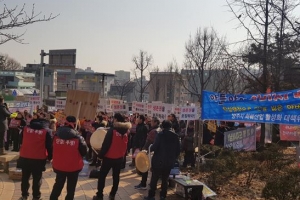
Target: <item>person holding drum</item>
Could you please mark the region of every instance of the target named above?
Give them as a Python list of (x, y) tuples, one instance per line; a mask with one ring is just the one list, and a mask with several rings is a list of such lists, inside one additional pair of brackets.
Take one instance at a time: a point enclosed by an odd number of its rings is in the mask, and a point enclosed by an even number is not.
[(54, 185), (50, 196), (50, 200), (58, 200), (59, 195), (60, 196), (66, 180), (67, 180), (67, 194), (65, 200), (74, 200), (75, 191), (79, 173), (82, 169), (84, 165), (83, 161), (83, 157), (87, 154), (87, 146), (84, 139), (75, 129), (77, 121), (74, 116), (67, 116), (66, 119), (65, 126), (59, 127), (53, 139), (53, 156), (52, 165), (53, 169), (56, 174), (55, 184)]
[(161, 186), (160, 199), (162, 200), (166, 199), (167, 190), (168, 186), (168, 180), (170, 173), (171, 169), (173, 168), (174, 164), (180, 153), (180, 142), (177, 134), (172, 131), (172, 121), (164, 120), (161, 125), (162, 131), (156, 135), (155, 141), (150, 148), (150, 152), (154, 151), (154, 155), (153, 155), (151, 164), (152, 174), (150, 184), (150, 189), (148, 193), (148, 197), (143, 198), (146, 200), (155, 200), (155, 192), (157, 188), (157, 183), (160, 176), (162, 181)]
[(125, 122), (125, 118), (120, 113), (116, 113), (113, 118), (113, 127), (108, 130), (106, 134), (100, 151), (98, 155), (99, 159), (103, 159), (99, 174), (98, 181), (98, 190), (96, 194), (93, 198), (93, 200), (103, 200), (103, 190), (105, 186), (105, 180), (107, 175), (112, 167), (113, 182), (113, 186), (109, 195), (109, 200), (114, 200), (118, 188), (120, 176), (120, 172), (122, 165), (124, 156), (126, 152), (128, 140), (128, 134), (131, 127), (131, 122)]
[[(147, 137), (146, 142), (143, 148), (143, 151), (148, 151), (149, 146), (154, 143), (156, 135), (160, 131), (159, 126), (160, 122), (158, 118), (157, 117), (153, 117), (151, 121), (150, 131), (148, 133)], [(147, 183), (148, 171), (144, 173), (141, 173), (142, 177), (141, 183), (139, 185), (135, 186), (135, 189), (146, 190), (147, 188)]]

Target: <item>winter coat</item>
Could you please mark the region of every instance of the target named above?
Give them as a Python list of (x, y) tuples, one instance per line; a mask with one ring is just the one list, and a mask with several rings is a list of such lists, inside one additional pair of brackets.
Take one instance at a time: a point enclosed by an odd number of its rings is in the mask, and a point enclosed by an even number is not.
[(154, 151), (154, 154), (152, 158), (152, 163), (151, 161), (152, 168), (159, 169), (170, 169), (174, 166), (175, 162), (178, 157), (180, 153), (180, 142), (177, 134), (172, 131), (168, 130), (163, 130), (163, 131), (157, 134), (154, 142), (150, 149), (151, 152)]

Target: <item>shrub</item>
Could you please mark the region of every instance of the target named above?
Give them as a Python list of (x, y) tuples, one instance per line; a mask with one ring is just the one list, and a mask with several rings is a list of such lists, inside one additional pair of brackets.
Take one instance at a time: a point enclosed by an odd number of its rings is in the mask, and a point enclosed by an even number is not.
[(293, 169), (286, 169), (282, 174), (278, 174), (275, 176), (270, 177), (265, 186), (262, 192), (262, 197), (268, 200), (270, 199), (283, 200), (295, 200), (300, 199), (300, 184), (299, 186), (300, 180), (300, 169), (296, 168), (291, 168)]

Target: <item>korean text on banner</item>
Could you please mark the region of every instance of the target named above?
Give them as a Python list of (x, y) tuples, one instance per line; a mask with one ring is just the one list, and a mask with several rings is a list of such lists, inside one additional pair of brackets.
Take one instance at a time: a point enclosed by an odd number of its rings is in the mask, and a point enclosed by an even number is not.
[(31, 107), (31, 103), (29, 102), (7, 102), (7, 105), (10, 111), (10, 112), (14, 113), (13, 112), (21, 111), (19, 112), (24, 112), (25, 110), (30, 111)]
[(197, 107), (181, 107), (180, 116), (180, 120), (196, 120), (197, 118)]
[(168, 111), (165, 105), (166, 104), (160, 103), (158, 104), (152, 104), (152, 117), (156, 117), (161, 121), (165, 120), (167, 119)]
[(126, 104), (112, 104), (111, 107), (112, 111), (116, 113), (128, 114), (128, 105)]
[(224, 147), (228, 148), (232, 148), (235, 150), (255, 151), (256, 149), (256, 130), (254, 125), (253, 127), (249, 127), (226, 132), (224, 134)]
[(283, 125), (284, 124), (280, 125), (280, 140), (289, 141), (300, 141), (300, 126), (297, 126)]
[(56, 110), (64, 110), (66, 105), (66, 100), (58, 99), (56, 99), (55, 102), (55, 106)]
[(266, 123), (289, 124), (300, 124), (300, 89), (295, 90), (266, 94), (250, 94), (246, 95), (240, 94), (238, 95), (203, 91), (202, 120), (213, 120), (236, 121), (251, 122)]
[(147, 113), (147, 103), (142, 102), (138, 102), (134, 101), (133, 103), (132, 101), (132, 112), (134, 113), (143, 114), (143, 115)]

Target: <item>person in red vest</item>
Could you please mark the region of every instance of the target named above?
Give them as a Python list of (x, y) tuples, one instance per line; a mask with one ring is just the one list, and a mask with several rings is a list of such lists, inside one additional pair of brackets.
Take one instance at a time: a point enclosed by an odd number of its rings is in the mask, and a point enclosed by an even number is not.
[(53, 138), (53, 156), (52, 165), (53, 169), (56, 174), (56, 179), (50, 196), (50, 200), (58, 200), (67, 178), (67, 194), (65, 200), (74, 200), (75, 191), (79, 173), (82, 169), (84, 165), (83, 161), (83, 157), (87, 154), (87, 146), (84, 139), (75, 129), (77, 120), (74, 116), (68, 116), (64, 126), (58, 128)]
[(114, 200), (118, 188), (120, 176), (120, 171), (122, 167), (124, 157), (126, 153), (128, 140), (128, 134), (131, 127), (131, 122), (125, 122), (125, 118), (119, 113), (115, 113), (113, 121), (113, 127), (108, 130), (103, 142), (102, 147), (98, 155), (99, 159), (103, 159), (99, 174), (98, 181), (98, 190), (97, 194), (93, 198), (93, 200), (103, 200), (103, 190), (105, 186), (105, 180), (107, 175), (112, 167), (113, 181), (113, 185), (109, 197), (110, 200)]
[(29, 126), (25, 126), (22, 135), (22, 144), (20, 148), (20, 157), (18, 162), (18, 166), (22, 169), (22, 180), (21, 185), (22, 197), (18, 200), (27, 200), (29, 195), (28, 188), (29, 190), (29, 179), (32, 174), (33, 182), (32, 188), (33, 192), (33, 200), (39, 200), (41, 196), (40, 188), (41, 186), (42, 172), (45, 171), (45, 168), (47, 157), (49, 161), (52, 159), (52, 141), (50, 133), (47, 129), (49, 125), (48, 121), (44, 119), (33, 119)]

